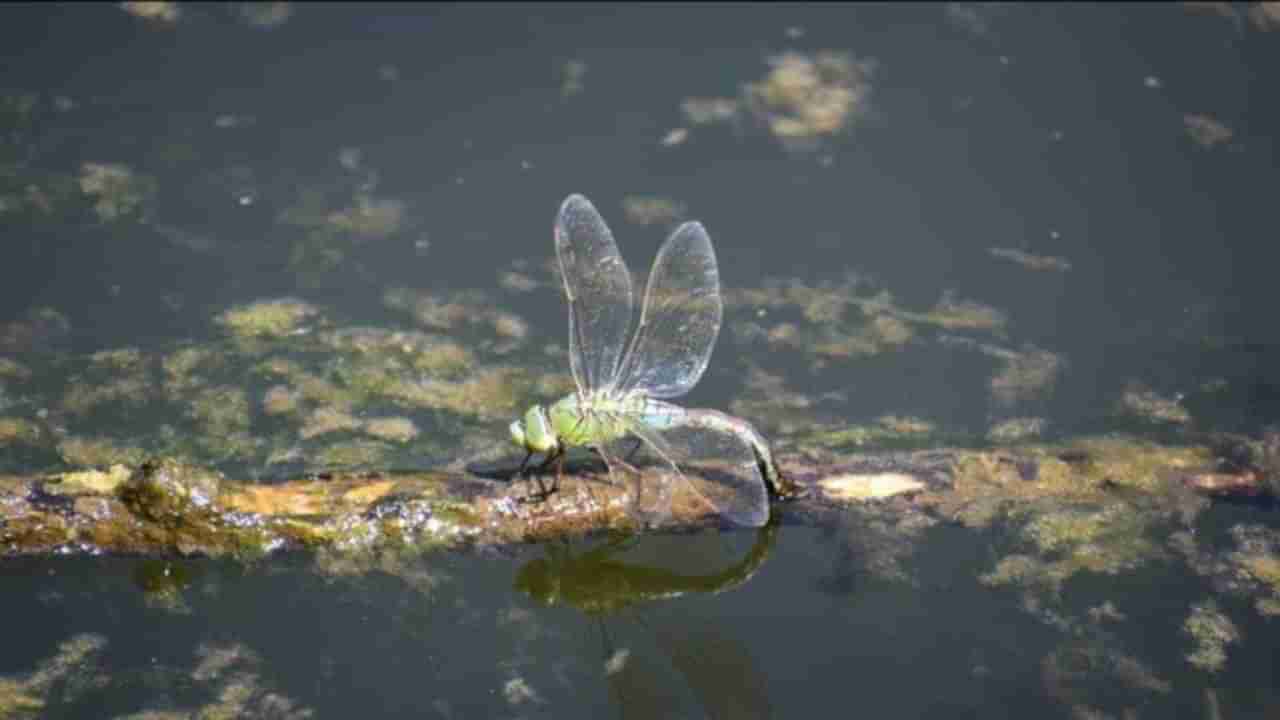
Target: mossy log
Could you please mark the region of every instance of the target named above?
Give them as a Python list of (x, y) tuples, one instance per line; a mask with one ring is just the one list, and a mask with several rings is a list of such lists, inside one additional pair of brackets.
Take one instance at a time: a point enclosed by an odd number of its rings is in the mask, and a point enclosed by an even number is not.
[[(141, 464), (30, 477), (0, 476), (0, 553), (7, 555), (119, 553), (123, 554), (232, 556), (250, 559), (289, 549), (320, 548), (355, 551), (389, 547), (427, 548), (509, 544), (616, 529), (636, 529), (627, 495), (628, 483), (610, 483), (597, 466), (570, 466), (557, 492), (542, 498), (530, 494), (538, 485), (497, 467), (461, 466), (436, 471), (330, 473), (270, 484), (243, 483), (209, 470), (161, 458)], [(1266, 494), (1267, 474), (1256, 468), (1224, 468), (1207, 446), (1171, 447), (1136, 441), (1101, 440), (1069, 447), (1004, 450), (940, 450), (836, 455), (820, 459), (782, 455), (779, 463), (802, 492), (798, 497), (774, 503), (775, 520), (818, 525), (862, 502), (892, 503), (906, 511), (926, 511), (955, 517), (968, 504), (1047, 495), (1081, 497), (1127, 489), (1148, 493), (1190, 488), (1205, 494)], [(718, 517), (691, 493), (677, 491), (662, 529), (678, 531), (718, 525)]]

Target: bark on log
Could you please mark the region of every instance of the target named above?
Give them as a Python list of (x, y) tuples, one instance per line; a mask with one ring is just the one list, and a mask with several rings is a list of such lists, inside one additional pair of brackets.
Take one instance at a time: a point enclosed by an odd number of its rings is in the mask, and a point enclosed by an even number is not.
[[(558, 491), (542, 501), (530, 500), (530, 483), (499, 467), (461, 466), (432, 472), (334, 473), (269, 485), (238, 482), (209, 470), (157, 459), (135, 467), (120, 466), (37, 477), (0, 477), (0, 555), (119, 553), (123, 554), (235, 556), (252, 559), (287, 549), (310, 548), (357, 551), (388, 547), (452, 547), (470, 544), (499, 545), (613, 529), (635, 529), (636, 521), (628, 512), (627, 483), (610, 483), (592, 466), (570, 467)], [(886, 500), (917, 508), (945, 507), (959, 476), (970, 477), (977, 467), (995, 493), (1007, 488), (1025, 494), (1026, 483), (1077, 484), (1103, 490), (1111, 478), (1098, 476), (1096, 460), (1049, 452), (946, 449), (903, 453), (885, 452), (815, 459), (782, 455), (779, 463), (804, 493), (799, 498), (773, 504), (777, 522), (821, 523), (855, 503)], [(1253, 468), (1230, 472), (1210, 466), (1188, 467), (1185, 453), (1167, 457), (1151, 446), (1150, 457), (1139, 457), (1145, 472), (1163, 473), (1169, 484), (1195, 488), (1207, 494), (1233, 493), (1247, 495), (1267, 491), (1263, 473)], [(719, 518), (689, 492), (676, 492), (665, 528), (680, 530), (720, 524)]]

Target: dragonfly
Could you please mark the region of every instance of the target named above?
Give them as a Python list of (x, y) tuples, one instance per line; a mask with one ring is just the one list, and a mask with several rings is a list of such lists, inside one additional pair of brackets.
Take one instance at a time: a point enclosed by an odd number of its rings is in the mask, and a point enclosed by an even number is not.
[[(795, 495), (794, 486), (784, 478), (764, 437), (747, 421), (711, 409), (688, 409), (666, 401), (689, 393), (704, 373), (720, 330), (723, 312), (717, 262), (710, 238), (702, 224), (692, 220), (677, 227), (659, 249), (649, 275), (637, 325), (632, 333), (633, 305), (632, 277), (607, 224), (589, 200), (575, 193), (562, 203), (554, 226), (554, 241), (569, 311), (569, 358), (576, 390), (549, 406), (535, 405), (509, 426), (512, 441), (527, 452), (518, 472), (524, 474), (535, 453), (544, 457), (539, 472), (556, 463), (556, 481), (547, 494), (557, 491), (567, 450), (577, 447), (592, 450), (601, 457), (612, 480), (615, 466), (625, 467), (633, 479), (629, 493), (629, 509), (653, 521), (667, 517), (677, 483), (684, 483), (709, 509), (739, 526), (762, 527), (769, 518), (770, 499)], [(642, 447), (665, 468), (647, 480), (627, 461)]]

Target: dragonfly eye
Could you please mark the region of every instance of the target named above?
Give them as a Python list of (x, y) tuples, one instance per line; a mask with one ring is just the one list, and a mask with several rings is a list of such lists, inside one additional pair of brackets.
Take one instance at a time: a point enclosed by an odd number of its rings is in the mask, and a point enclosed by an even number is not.
[(512, 425), (511, 431), (514, 438), (527, 450), (540, 453), (547, 453), (553, 451), (559, 444), (545, 410), (541, 405), (535, 405), (527, 411), (523, 418)]

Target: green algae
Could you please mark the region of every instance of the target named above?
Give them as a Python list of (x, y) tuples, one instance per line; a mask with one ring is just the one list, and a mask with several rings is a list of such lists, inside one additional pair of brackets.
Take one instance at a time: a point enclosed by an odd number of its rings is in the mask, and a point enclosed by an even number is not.
[[(922, 343), (936, 343), (983, 348), (987, 346), (976, 340), (945, 335), (934, 340), (920, 337), (927, 328), (984, 333), (1003, 338), (1008, 317), (1000, 310), (973, 300), (960, 299), (947, 291), (930, 311), (917, 311), (900, 307), (888, 291), (879, 288), (854, 273), (839, 281), (808, 285), (795, 280), (766, 279), (761, 288), (726, 289), (723, 294), (728, 308), (752, 310), (752, 318), (733, 320), (728, 327), (741, 342), (763, 342), (774, 348), (783, 348), (809, 355), (811, 368), (815, 371), (849, 359), (861, 359), (901, 351)], [(1047, 361), (1058, 359), (1051, 354), (1027, 355), (1022, 365), (1011, 368), (996, 386), (1027, 386), (1034, 378), (1026, 360), (1040, 362), (1039, 388), (1049, 390), (1059, 366), (1044, 367)], [(1003, 360), (1015, 361), (1018, 353), (1000, 350)], [(791, 313), (799, 311), (801, 321), (793, 320)]]
[(1042, 435), (1049, 424), (1048, 420), (1040, 417), (1015, 417), (1005, 419), (994, 424), (987, 430), (987, 439), (993, 443), (1009, 444), (1028, 440)]
[(541, 282), (522, 270), (526, 266), (521, 263), (513, 263), (513, 269), (501, 270), (498, 274), (498, 285), (504, 290), (515, 293), (526, 293), (531, 292), (547, 285), (549, 282)]
[(219, 474), (169, 461), (160, 460), (143, 465), (121, 488), (121, 499), (138, 515), (169, 526), (177, 526), (205, 515), (208, 509), (220, 495), (224, 479)]
[(55, 701), (67, 702), (91, 687), (87, 677), (97, 672), (97, 662), (108, 641), (101, 635), (86, 633), (73, 636), (60, 644), (53, 656), (43, 661), (32, 671), (20, 676), (0, 677), (0, 717), (7, 719), (33, 718), (44, 716), (44, 710)]
[(587, 64), (579, 60), (572, 59), (564, 62), (561, 68), (561, 76), (560, 95), (562, 99), (567, 99), (584, 91), (584, 78), (587, 72)]
[(622, 204), (623, 213), (627, 220), (638, 225), (664, 225), (673, 224), (682, 218), (686, 212), (685, 206), (679, 202), (666, 197), (649, 195), (628, 195), (623, 197)]
[(353, 235), (363, 239), (382, 239), (390, 236), (401, 230), (404, 224), (405, 206), (400, 201), (361, 194), (354, 198), (353, 205), (330, 213), (326, 218), (327, 225), (335, 230)]
[(0, 678), (0, 717), (7, 718), (38, 717), (37, 713), (45, 707), (45, 700), (21, 684), (7, 678)]
[(45, 437), (43, 430), (38, 424), (24, 418), (8, 417), (0, 417), (0, 445), (8, 445), (17, 444), (33, 446), (43, 444)]
[(989, 381), (990, 394), (997, 404), (1009, 407), (1045, 396), (1052, 391), (1064, 366), (1064, 361), (1057, 354), (1027, 345), (1020, 351), (1006, 354), (1003, 358), (1003, 366)]
[(297, 202), (280, 213), (278, 220), (281, 224), (297, 226), (307, 230), (309, 239), (317, 247), (327, 247), (340, 253), (345, 252), (336, 241), (346, 237), (359, 240), (374, 240), (386, 238), (402, 230), (405, 225), (406, 208), (402, 201), (378, 197), (365, 190), (357, 190), (348, 194), (348, 199), (334, 203), (329, 198), (340, 191), (317, 187), (305, 187), (300, 192)]
[(1037, 596), (1056, 597), (1066, 582), (1081, 572), (1114, 575), (1130, 571), (1151, 560), (1165, 557), (1161, 545), (1154, 539), (1156, 523), (1163, 519), (1160, 515), (1147, 513), (1126, 503), (1114, 503), (1102, 506), (1066, 506), (1047, 509), (1024, 509), (1020, 512), (1027, 518), (1017, 532), (1025, 552), (1013, 552), (999, 559), (992, 570), (980, 576), (984, 584), (1022, 588)]
[(104, 470), (86, 470), (66, 472), (56, 476), (56, 482), (46, 483), (44, 487), (47, 492), (58, 494), (90, 494), (111, 495), (132, 476), (132, 471), (127, 465), (115, 464)]
[(271, 357), (252, 367), (252, 373), (273, 378), (281, 378), (287, 381), (290, 390), (303, 400), (336, 408), (349, 409), (357, 405), (362, 397), (361, 393), (348, 389), (304, 369), (303, 365), (293, 360), (280, 357)]
[(1175, 425), (1185, 425), (1191, 422), (1192, 418), (1188, 410), (1181, 405), (1181, 398), (1164, 396), (1135, 382), (1126, 388), (1117, 402), (1116, 413), (1125, 416), (1137, 418), (1152, 423), (1167, 423)]
[(907, 447), (921, 445), (936, 440), (939, 432), (935, 424), (927, 420), (911, 416), (886, 415), (871, 424), (839, 425), (835, 427), (817, 425), (804, 432), (787, 434), (787, 443), (804, 452), (812, 453), (819, 450), (845, 451), (872, 446), (877, 447)]
[[(1124, 498), (1114, 495), (1119, 488), (1138, 491), (1156, 498), (1167, 509), (1180, 508), (1186, 500), (1181, 485), (1170, 481), (1171, 474), (1211, 466), (1214, 453), (1207, 447), (1162, 445), (1139, 438), (1114, 435), (1079, 439), (1059, 446), (1025, 446), (1017, 456), (996, 451), (961, 454), (953, 468), (954, 484), (950, 492), (929, 499), (945, 515), (969, 525), (983, 527), (1006, 515), (1012, 509), (1031, 507), (1040, 502), (1091, 503), (1106, 505)], [(1025, 476), (1026, 468), (1034, 466), (1034, 477)]]
[(871, 60), (855, 60), (847, 54), (825, 51), (811, 55), (795, 52), (786, 52), (769, 58), (771, 70), (757, 82), (747, 84), (743, 89), (743, 102), (774, 136), (788, 147), (797, 150), (814, 149), (816, 141), (833, 136), (843, 131), (869, 110), (871, 86), (870, 79), (876, 63)]
[(1194, 650), (1186, 655), (1186, 660), (1195, 667), (1206, 672), (1215, 673), (1221, 670), (1226, 664), (1228, 647), (1241, 641), (1241, 633), (1230, 619), (1220, 611), (1213, 599), (1194, 605), (1183, 626), (1184, 632), (1192, 638), (1195, 645)]
[(145, 376), (135, 375), (120, 377), (102, 384), (94, 383), (79, 379), (73, 379), (66, 389), (62, 398), (61, 406), (67, 412), (73, 415), (86, 415), (105, 405), (121, 409), (136, 408), (146, 403), (151, 384)]
[(393, 452), (392, 446), (382, 442), (367, 440), (351, 440), (351, 441), (331, 443), (322, 448), (315, 457), (315, 462), (322, 467), (347, 468), (358, 468), (378, 466)]
[(744, 388), (734, 397), (729, 406), (732, 413), (759, 423), (762, 430), (785, 436), (803, 436), (827, 431), (838, 432), (845, 427), (844, 421), (824, 422), (814, 411), (815, 400), (810, 396), (793, 390), (782, 375), (770, 372), (759, 366), (747, 361)]
[(229, 309), (216, 316), (215, 321), (229, 332), (241, 338), (283, 337), (290, 335), (301, 329), (302, 323), (317, 315), (318, 311), (315, 307), (303, 301), (292, 298), (261, 300), (245, 305), (240, 305)]
[(411, 442), (421, 433), (417, 426), (412, 420), (402, 417), (381, 417), (379, 418), (369, 418), (362, 423), (363, 432), (379, 439), (400, 443)]
[(268, 415), (291, 415), (297, 412), (301, 406), (301, 394), (284, 385), (274, 385), (265, 392), (261, 400), (261, 405), (264, 413)]
[(1199, 551), (1194, 548), (1194, 539), (1186, 538), (1192, 543), (1192, 547), (1183, 549), (1195, 554), (1191, 559), (1192, 568), (1201, 573), (1215, 578), (1223, 585), (1235, 592), (1254, 599), (1254, 609), (1264, 617), (1280, 616), (1280, 531), (1262, 525), (1250, 524), (1240, 524), (1231, 528), (1230, 533), (1235, 547), (1222, 558), (1215, 556), (1208, 558), (1198, 557)]
[(101, 222), (108, 223), (130, 218), (145, 219), (158, 191), (158, 184), (154, 178), (136, 173), (128, 165), (121, 163), (86, 163), (82, 165), (79, 180), (81, 191), (94, 200), (93, 208)]
[(693, 125), (709, 125), (737, 121), (740, 111), (739, 102), (733, 98), (719, 97), (691, 97), (684, 99), (681, 103), (681, 111), (685, 118)]
[(452, 381), (402, 379), (385, 390), (384, 395), (396, 403), (409, 407), (438, 409), (481, 419), (501, 419), (523, 410), (524, 401), (538, 389), (538, 379), (522, 368), (494, 367), (480, 370), (464, 380)]
[(249, 398), (245, 390), (230, 385), (199, 388), (188, 401), (185, 411), (186, 415), (196, 423), (199, 433), (192, 438), (192, 444), (213, 458), (249, 457), (254, 455), (262, 444), (261, 440), (250, 433), (252, 421)]
[(260, 656), (242, 643), (202, 644), (194, 649), (194, 663), (189, 669), (161, 666), (152, 669), (151, 681), (166, 689), (164, 695), (172, 694), (172, 690), (182, 689), (186, 695), (194, 691), (208, 699), (195, 706), (172, 708), (167, 701), (162, 709), (144, 709), (132, 714), (117, 716), (118, 720), (175, 720), (195, 718), (202, 720), (230, 720), (234, 718), (271, 718), (281, 720), (301, 720), (317, 716), (315, 711), (272, 689), (265, 681)]
[(1031, 542), (1042, 556), (1050, 558), (1057, 574), (1065, 578), (1084, 571), (1114, 575), (1137, 567), (1146, 561), (1163, 556), (1162, 548), (1153, 538), (1153, 526), (1161, 516), (1145, 512), (1126, 503), (1115, 503), (1101, 507), (1063, 508), (1035, 513), (1022, 529), (1020, 535)]
[(57, 447), (58, 454), (71, 466), (108, 466), (118, 464), (135, 465), (141, 463), (147, 455), (146, 451), (136, 447), (118, 444), (111, 439), (99, 437), (70, 436), (59, 440)]
[(9, 352), (24, 352), (49, 346), (65, 338), (71, 332), (71, 324), (64, 314), (51, 307), (36, 307), (29, 310), (19, 319), (0, 325), (0, 351)]
[(175, 400), (181, 399), (184, 395), (204, 385), (209, 380), (197, 371), (209, 372), (221, 369), (227, 362), (226, 356), (215, 348), (192, 345), (180, 348), (164, 355), (161, 359), (160, 363), (164, 376), (164, 391)]
[(277, 215), (278, 224), (299, 228), (303, 235), (291, 243), (288, 264), (302, 283), (313, 285), (342, 280), (332, 276), (342, 266), (358, 243), (384, 239), (402, 232), (408, 225), (406, 205), (401, 201), (373, 195), (376, 174), (360, 166), (359, 154), (345, 152), (340, 159), (346, 170), (359, 177), (359, 181), (349, 176), (302, 188), (295, 203)]
[(352, 361), (367, 361), (374, 371), (384, 368), (412, 370), (445, 376), (452, 376), (465, 372), (475, 366), (476, 360), (474, 353), (462, 345), (446, 337), (436, 336), (414, 331), (392, 331), (376, 328), (354, 327), (325, 332), (318, 336), (321, 344), (350, 357)]
[(185, 597), (185, 593), (192, 585), (196, 572), (194, 565), (158, 559), (148, 559), (140, 562), (133, 573), (134, 586), (144, 595), (146, 605), (150, 608), (174, 614), (189, 615), (192, 611)]
[(1043, 658), (1039, 668), (1043, 689), (1050, 698), (1065, 707), (1072, 718), (1096, 718), (1111, 717), (1101, 707), (1115, 707), (1119, 702), (1125, 706), (1121, 717), (1137, 717), (1139, 708), (1149, 703), (1153, 696), (1168, 695), (1174, 686), (1137, 658), (1127, 652), (1108, 634), (1089, 624), (1067, 621), (1065, 629), (1068, 633), (1068, 639)]
[(9, 358), (0, 357), (0, 378), (6, 378), (20, 381), (24, 381), (30, 379), (32, 374), (31, 370), (23, 364)]
[(994, 257), (1011, 261), (1031, 270), (1036, 271), (1066, 272), (1071, 270), (1072, 265), (1068, 260), (1058, 257), (1032, 254), (1016, 248), (994, 248), (988, 248), (988, 253)]
[(100, 368), (120, 372), (136, 372), (146, 369), (146, 361), (141, 351), (136, 348), (128, 347), (98, 351), (89, 355), (88, 360), (91, 367)]
[(388, 289), (383, 296), (383, 305), (389, 309), (410, 314), (421, 325), (434, 332), (448, 332), (455, 336), (460, 331), (473, 334), (478, 348), (498, 354), (508, 353), (521, 346), (529, 334), (528, 323), (518, 315), (501, 309), (483, 291), (464, 291), (450, 294), (428, 293), (398, 287)]
[(264, 0), (260, 1), (240, 2), (236, 8), (236, 13), (242, 22), (251, 27), (259, 29), (271, 29), (282, 25), (290, 19), (294, 12), (294, 3), (284, 0)]
[(1110, 436), (1080, 439), (1063, 446), (1026, 446), (1019, 454), (997, 451), (961, 453), (955, 463), (951, 491), (925, 494), (923, 504), (966, 526), (982, 528), (1000, 524), (1011, 529), (1013, 541), (980, 580), (989, 585), (1021, 589), (1026, 607), (1039, 614), (1047, 603), (1056, 602), (1067, 582), (1082, 573), (1114, 575), (1132, 572), (1153, 561), (1167, 561), (1169, 554), (1162, 536), (1178, 523), (1189, 524), (1208, 503), (1176, 480), (1179, 474), (1211, 465), (1212, 453), (1208, 448), (1163, 446), (1137, 438)]
[(354, 430), (362, 426), (361, 421), (352, 415), (339, 409), (328, 407), (320, 407), (313, 410), (305, 419), (297, 434), (303, 439), (309, 439), (330, 433)]
[(160, 24), (174, 24), (181, 18), (181, 9), (177, 2), (173, 2), (169, 0), (127, 0), (119, 4), (120, 8), (131, 15)]
[(61, 401), (62, 410), (78, 418), (102, 411), (110, 413), (115, 417), (125, 416), (148, 403), (152, 397), (153, 377), (150, 358), (134, 347), (100, 351), (90, 355), (82, 372), (73, 373), (67, 380)]
[(241, 388), (230, 386), (219, 386), (200, 389), (191, 400), (188, 410), (189, 416), (202, 426), (204, 430), (210, 434), (229, 434), (248, 429), (251, 422), (249, 400), (246, 392)]
[(1007, 317), (1005, 313), (995, 308), (973, 300), (958, 299), (951, 293), (945, 293), (933, 309), (923, 314), (909, 313), (907, 317), (948, 330), (978, 330), (999, 331), (1007, 325)]
[(1169, 475), (1174, 472), (1212, 467), (1215, 459), (1213, 450), (1209, 447), (1193, 445), (1167, 445), (1138, 437), (1121, 435), (1107, 435), (1082, 438), (1069, 442), (1055, 450), (1045, 447), (1041, 451), (1070, 457), (1073, 462), (1049, 463), (1050, 477), (1052, 481), (1067, 482), (1068, 468), (1079, 474), (1085, 485), (1096, 488), (1114, 486), (1133, 488), (1156, 494), (1170, 490), (1174, 487), (1169, 481)]
[[(229, 555), (246, 560), (262, 556), (281, 543), (281, 531), (288, 537), (287, 526), (274, 527), (262, 521), (246, 522), (227, 515), (221, 505), (222, 496), (232, 485), (221, 474), (171, 460), (153, 460), (139, 467), (117, 490), (116, 496), (128, 511), (147, 522), (135, 525), (118, 523), (95, 526), (100, 535), (93, 539), (106, 546), (127, 547), (134, 545), (168, 546), (183, 554)], [(293, 538), (299, 541), (306, 539), (304, 535)]]
[[(486, 371), (479, 371), (475, 379), (458, 381), (448, 380), (473, 367), (474, 359), (470, 352), (454, 343), (412, 333), (375, 333), (363, 332), (324, 334), (321, 341), (343, 353), (342, 361), (329, 363), (327, 376), (308, 371), (297, 361), (280, 357), (268, 358), (254, 367), (256, 373), (285, 380), (286, 385), (275, 385), (264, 399), (271, 414), (287, 415), (301, 412), (304, 404), (318, 406), (313, 412), (350, 415), (353, 410), (379, 400), (402, 404), (447, 407), (455, 397), (445, 389), (455, 386), (470, 388), (491, 388)], [(354, 427), (353, 420), (341, 424)]]

